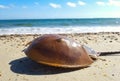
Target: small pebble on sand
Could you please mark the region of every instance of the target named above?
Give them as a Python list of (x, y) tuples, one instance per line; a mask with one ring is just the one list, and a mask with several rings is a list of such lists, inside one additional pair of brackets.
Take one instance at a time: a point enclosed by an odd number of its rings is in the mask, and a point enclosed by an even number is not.
[(114, 41), (109, 41), (110, 43)]
[(105, 65), (108, 65), (106, 62)]
[(111, 75), (114, 76), (114, 74)]
[(107, 77), (107, 74), (103, 74), (104, 77)]

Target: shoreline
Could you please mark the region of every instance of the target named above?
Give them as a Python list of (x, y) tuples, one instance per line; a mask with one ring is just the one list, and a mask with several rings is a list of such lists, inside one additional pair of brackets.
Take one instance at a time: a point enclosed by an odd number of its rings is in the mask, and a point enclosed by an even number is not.
[[(50, 33), (51, 34), (55, 34), (64, 35), (68, 34), (66, 35), (75, 34), (83, 34), (81, 35), (88, 34), (120, 34), (120, 32), (81, 32), (79, 33)], [(11, 36), (18, 35), (16, 36), (23, 35), (29, 35), (27, 36), (34, 35), (40, 35), (47, 34), (49, 33), (38, 34), (35, 33), (31, 34), (26, 34), (22, 33), (24, 34), (0, 34), (0, 36)]]
[[(42, 35), (42, 34), (14, 34), (10, 35), (0, 35), (0, 77), (0, 81), (31, 81), (35, 80), (38, 81), (42, 80), (47, 81), (59, 81), (63, 80), (68, 81), (66, 80), (77, 81), (119, 81), (120, 77), (120, 71), (119, 73), (120, 67), (119, 63), (120, 61), (120, 54), (116, 55), (100, 56), (99, 58), (107, 59), (105, 60), (107, 61), (98, 60), (95, 62), (89, 67), (81, 69), (77, 69), (73, 70), (67, 69), (58, 68), (46, 66), (39, 64), (36, 63), (27, 58), (25, 54), (21, 51), (23, 50), (27, 47), (24, 45), (28, 43), (27, 42), (31, 41), (36, 38)], [(59, 35), (63, 35), (69, 38), (71, 38), (78, 42), (78, 43), (86, 45), (92, 48), (97, 51), (101, 52), (102, 51), (120, 51), (120, 32), (101, 32), (99, 33), (79, 33), (65, 34), (61, 34)]]
[(94, 27), (95, 26), (91, 27), (85, 27), (87, 26), (79, 27), (72, 26), (68, 27), (70, 26), (66, 27), (67, 26), (63, 27), (18, 27), (4, 28), (0, 28), (0, 35), (4, 35), (15, 34), (64, 34), (79, 33), (93, 33), (108, 32), (120, 32), (119, 29), (120, 31), (120, 27), (118, 26), (108, 27), (110, 26), (106, 27), (107, 26), (103, 27), (98, 27), (100, 26)]

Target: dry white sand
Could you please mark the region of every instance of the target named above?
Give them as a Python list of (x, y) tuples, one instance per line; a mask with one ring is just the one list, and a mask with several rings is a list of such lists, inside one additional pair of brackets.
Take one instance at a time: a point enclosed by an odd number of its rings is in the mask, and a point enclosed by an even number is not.
[[(98, 60), (91, 65), (90, 67), (79, 69), (69, 69), (57, 68), (38, 64), (32, 61), (28, 58), (26, 56), (22, 51), (25, 47), (25, 44), (30, 41), (39, 36), (40, 35), (1, 35), (0, 38), (0, 81), (119, 81), (120, 79), (120, 54), (108, 56), (100, 56), (100, 58), (102, 58), (106, 59), (106, 61)], [(84, 44), (96, 50), (97, 51), (120, 51), (120, 33), (96, 33), (92, 34), (86, 33), (88, 34), (68, 34), (64, 36), (66, 36), (74, 39), (79, 42), (79, 43)]]

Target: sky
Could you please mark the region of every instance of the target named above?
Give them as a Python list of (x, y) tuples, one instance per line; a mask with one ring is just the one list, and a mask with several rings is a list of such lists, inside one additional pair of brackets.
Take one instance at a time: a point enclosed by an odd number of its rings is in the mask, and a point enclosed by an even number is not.
[(0, 0), (0, 19), (47, 19), (66, 18), (120, 18), (120, 0)]

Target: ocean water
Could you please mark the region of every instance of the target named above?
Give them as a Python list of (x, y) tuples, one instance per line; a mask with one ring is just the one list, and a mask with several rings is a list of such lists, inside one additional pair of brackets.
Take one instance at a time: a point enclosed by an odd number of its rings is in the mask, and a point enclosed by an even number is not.
[(120, 32), (120, 18), (93, 18), (89, 19), (85, 18), (87, 19), (25, 19), (9, 20), (0, 20), (0, 35), (7, 34), (47, 34), (64, 33), (87, 33), (104, 32)]

